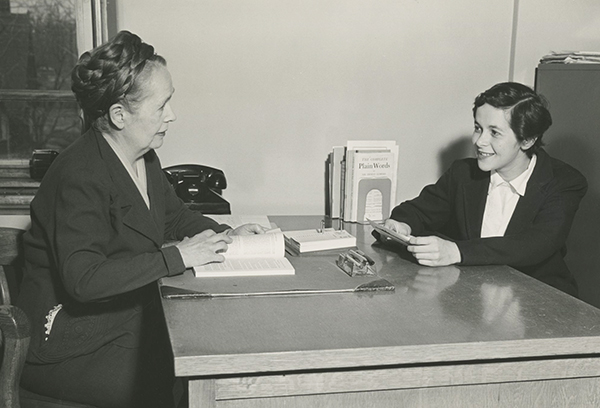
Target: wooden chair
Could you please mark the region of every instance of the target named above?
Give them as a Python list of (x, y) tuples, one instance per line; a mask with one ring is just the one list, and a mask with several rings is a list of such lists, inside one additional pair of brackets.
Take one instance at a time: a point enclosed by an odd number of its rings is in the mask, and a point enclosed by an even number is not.
[(10, 302), (17, 294), (23, 266), (22, 245), (23, 230), (0, 227), (0, 350), (2, 354), (0, 361), (0, 408), (95, 408), (88, 405), (59, 400), (39, 395), (23, 389), (18, 386), (27, 353), (30, 337), (30, 326), (27, 318), (23, 311)]

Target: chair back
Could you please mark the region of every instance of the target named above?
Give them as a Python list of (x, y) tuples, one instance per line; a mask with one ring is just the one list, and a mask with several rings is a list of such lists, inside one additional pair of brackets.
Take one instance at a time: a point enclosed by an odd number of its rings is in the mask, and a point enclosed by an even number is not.
[(0, 227), (0, 304), (5, 305), (12, 304), (11, 300), (15, 297), (18, 291), (18, 282), (21, 278), (23, 257), (21, 249), (24, 230), (14, 228)]
[(22, 242), (23, 230), (12, 228), (0, 228), (0, 344), (2, 352), (2, 360), (0, 360), (0, 407), (15, 408), (20, 408), (19, 393), (19, 381), (26, 356), (30, 338), (30, 328), (28, 320), (23, 311), (15, 306), (11, 305), (11, 300), (15, 297), (18, 286), (17, 282), (20, 277), (22, 261)]
[(28, 318), (22, 310), (10, 303), (16, 298), (23, 271), (24, 261), (22, 249), (24, 230), (15, 228), (0, 227), (0, 348), (2, 355), (0, 362), (0, 408), (95, 408), (88, 405), (55, 399), (39, 395), (19, 387), (20, 378), (26, 357), (30, 340), (30, 326)]

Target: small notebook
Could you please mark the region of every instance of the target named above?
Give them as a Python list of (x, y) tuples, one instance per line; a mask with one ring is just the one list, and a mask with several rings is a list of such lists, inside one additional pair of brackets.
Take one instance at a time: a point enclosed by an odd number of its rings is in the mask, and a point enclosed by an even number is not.
[(332, 228), (326, 228), (321, 230), (313, 229), (306, 230), (284, 231), (286, 249), (293, 254), (300, 254), (310, 252), (324, 251), (343, 248), (356, 247), (356, 237), (344, 230), (336, 230)]
[(379, 224), (371, 220), (368, 220), (373, 229), (383, 236), (401, 244), (405, 246), (409, 246), (411, 236), (407, 236), (399, 233), (386, 227), (382, 224)]

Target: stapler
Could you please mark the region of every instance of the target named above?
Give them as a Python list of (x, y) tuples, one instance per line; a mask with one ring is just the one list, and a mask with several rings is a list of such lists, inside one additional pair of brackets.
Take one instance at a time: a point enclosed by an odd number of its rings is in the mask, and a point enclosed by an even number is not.
[(373, 259), (360, 250), (356, 249), (351, 249), (343, 253), (339, 254), (337, 262), (338, 267), (351, 277), (363, 275), (376, 275), (375, 270), (373, 269), (375, 262)]

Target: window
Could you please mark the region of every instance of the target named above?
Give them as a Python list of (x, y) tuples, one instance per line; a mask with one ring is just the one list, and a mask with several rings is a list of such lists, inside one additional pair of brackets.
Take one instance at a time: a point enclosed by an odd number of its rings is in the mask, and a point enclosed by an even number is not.
[(70, 88), (70, 73), (80, 54), (106, 39), (106, 0), (0, 0), (0, 159), (30, 159), (33, 149), (52, 149), (60, 152), (81, 135), (82, 124), (77, 104)]
[(111, 6), (111, 15), (116, 15), (114, 0), (0, 0), (0, 214), (29, 214), (29, 205), (37, 190), (40, 182), (30, 178), (29, 160), (34, 149), (51, 149), (60, 152), (81, 135), (82, 125), (76, 100), (70, 89), (70, 73), (80, 54), (107, 39), (107, 6)]

